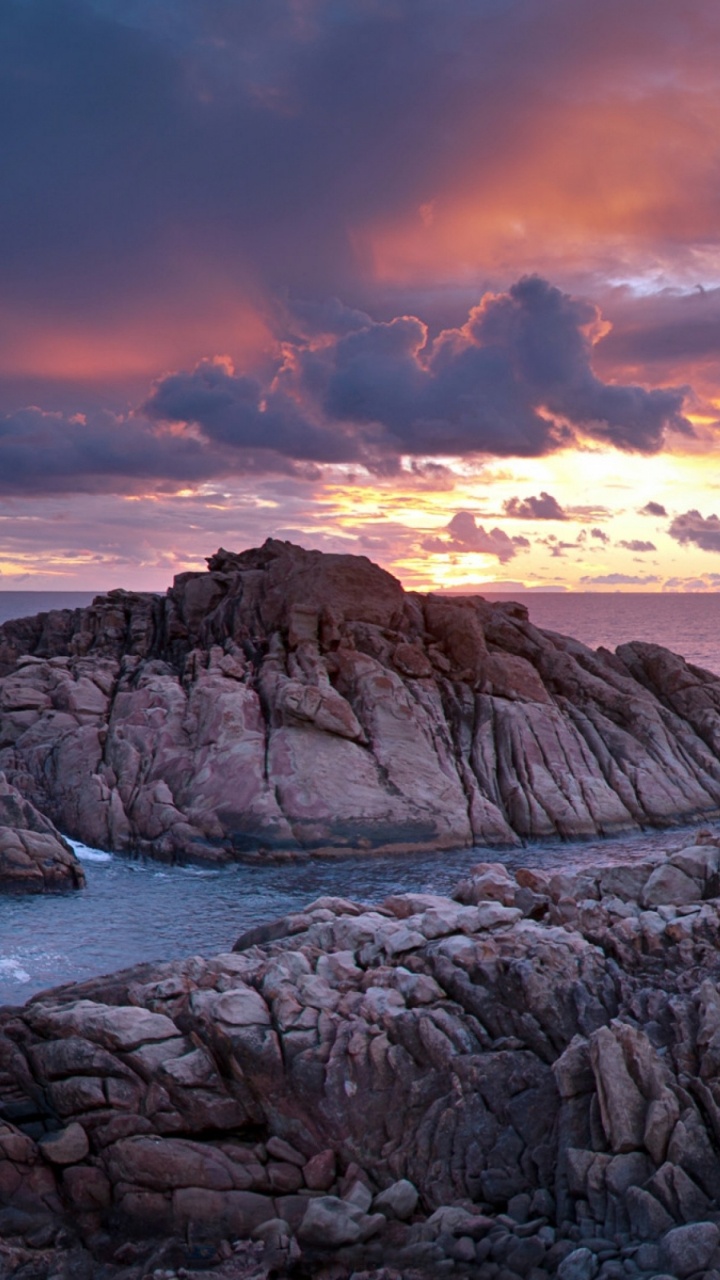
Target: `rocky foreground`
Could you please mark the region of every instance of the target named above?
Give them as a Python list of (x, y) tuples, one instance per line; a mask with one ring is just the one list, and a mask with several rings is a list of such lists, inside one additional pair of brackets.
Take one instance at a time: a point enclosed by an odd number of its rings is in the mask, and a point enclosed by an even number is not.
[(326, 555), (270, 540), (259, 550), (213, 555), (207, 572), (181, 574), (164, 597), (113, 591), (85, 609), (49, 613), (0, 626), (0, 766), (10, 784), (68, 835), (98, 847), (170, 859), (228, 859), (361, 849), (412, 850), (518, 843), (519, 838), (578, 837), (683, 821), (720, 812), (720, 680), (654, 644), (631, 643), (612, 654), (533, 627), (523, 606), (404, 592), (398, 581), (363, 557)]
[(166, 1278), (204, 1267), (218, 1277), (478, 1276), (492, 1280), (623, 1280), (628, 1277), (720, 1278), (720, 838), (706, 831), (670, 857), (574, 875), (479, 865), (450, 898), (402, 893), (373, 908), (331, 897), (243, 936), (232, 953), (132, 971), (39, 995), (23, 1008), (0, 1010), (0, 1275), (22, 1280)]

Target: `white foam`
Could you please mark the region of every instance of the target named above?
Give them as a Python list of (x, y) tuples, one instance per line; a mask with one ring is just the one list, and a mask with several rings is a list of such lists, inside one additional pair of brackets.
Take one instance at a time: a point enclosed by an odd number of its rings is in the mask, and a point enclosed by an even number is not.
[(81, 842), (73, 840), (65, 836), (64, 838), (74, 851), (77, 857), (80, 861), (91, 862), (108, 862), (112, 860), (112, 854), (87, 846)]
[(0, 957), (0, 973), (7, 975), (17, 982), (22, 984), (30, 981), (32, 976), (28, 973), (17, 960), (11, 957)]

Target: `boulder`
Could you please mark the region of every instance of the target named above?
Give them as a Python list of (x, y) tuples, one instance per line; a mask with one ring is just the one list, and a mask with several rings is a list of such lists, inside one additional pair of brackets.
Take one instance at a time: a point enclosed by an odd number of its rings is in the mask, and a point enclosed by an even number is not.
[(417, 1207), (419, 1198), (417, 1190), (407, 1179), (401, 1179), (378, 1194), (371, 1203), (374, 1211), (384, 1213), (386, 1216), (404, 1221), (411, 1218)]
[(694, 1273), (702, 1271), (708, 1264), (720, 1241), (720, 1230), (714, 1222), (696, 1222), (671, 1229), (664, 1238), (663, 1246), (670, 1272), (682, 1279)]
[(49, 819), (45, 817), (0, 773), (0, 892), (35, 893), (82, 888), (86, 882), (84, 872), (70, 845), (63, 838)]

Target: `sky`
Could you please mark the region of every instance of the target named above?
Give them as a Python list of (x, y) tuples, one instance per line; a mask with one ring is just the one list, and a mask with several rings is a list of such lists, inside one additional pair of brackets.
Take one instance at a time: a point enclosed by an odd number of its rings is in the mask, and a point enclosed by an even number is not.
[(220, 545), (237, 551), (276, 536), (319, 549), (367, 555), (418, 590), (713, 591), (720, 585), (720, 12), (714, 0), (264, 0), (3, 0), (0, 23), (0, 589), (165, 589), (175, 572), (199, 568)]

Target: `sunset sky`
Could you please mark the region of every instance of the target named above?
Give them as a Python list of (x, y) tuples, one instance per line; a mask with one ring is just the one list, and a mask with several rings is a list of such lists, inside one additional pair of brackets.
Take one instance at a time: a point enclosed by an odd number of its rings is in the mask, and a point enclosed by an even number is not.
[(0, 589), (165, 588), (176, 571), (199, 567), (220, 544), (237, 550), (275, 536), (322, 549), (369, 555), (416, 589), (716, 590), (720, 580), (720, 6), (713, 0), (3, 0), (0, 15)]

